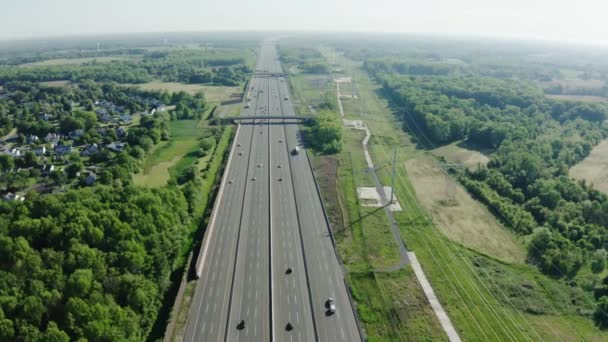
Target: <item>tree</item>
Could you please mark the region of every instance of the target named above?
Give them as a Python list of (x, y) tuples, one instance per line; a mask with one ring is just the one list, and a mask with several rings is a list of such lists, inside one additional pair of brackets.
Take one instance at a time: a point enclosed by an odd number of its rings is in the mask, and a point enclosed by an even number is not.
[(83, 162), (77, 161), (68, 165), (65, 169), (66, 172), (69, 178), (75, 178), (84, 168)]
[(83, 120), (70, 116), (69, 116), (64, 118), (64, 119), (60, 121), (60, 130), (66, 134), (72, 131), (78, 130), (84, 128), (84, 124)]
[(594, 315), (594, 320), (597, 325), (602, 329), (604, 329), (608, 328), (608, 296), (602, 296), (598, 301), (597, 307), (595, 312)]
[(605, 269), (606, 261), (608, 254), (605, 249), (598, 249), (593, 255), (593, 257), (591, 263), (591, 269), (593, 273), (598, 274), (602, 272)]
[(14, 166), (14, 160), (12, 156), (4, 154), (0, 154), (0, 170), (4, 172), (11, 170)]
[(323, 153), (330, 154), (339, 152), (342, 147), (342, 123), (337, 113), (325, 110), (324, 110), (317, 113), (313, 120), (312, 126), (309, 131), (310, 137), (310, 143), (313, 148)]
[(66, 291), (69, 296), (74, 296), (83, 298), (87, 297), (92, 288), (93, 284), (93, 275), (91, 269), (79, 269), (69, 276), (66, 286)]
[(50, 342), (69, 342), (70, 340), (69, 336), (63, 331), (62, 330), (58, 328), (57, 324), (54, 322), (50, 322), (47, 327), (47, 329), (44, 335), (44, 340)]

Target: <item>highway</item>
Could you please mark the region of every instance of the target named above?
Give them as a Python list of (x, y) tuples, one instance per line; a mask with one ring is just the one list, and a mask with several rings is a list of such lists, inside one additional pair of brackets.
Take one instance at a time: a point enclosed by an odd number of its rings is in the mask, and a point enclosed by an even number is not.
[[(290, 153), (299, 143), (298, 126), (291, 122), (283, 124), (280, 120), (266, 121), (267, 116), (295, 116), (294, 109), (290, 99), (288, 83), (284, 78), (274, 45), (265, 41), (258, 57), (256, 71), (277, 75), (269, 77), (253, 77), (250, 86), (250, 107), (243, 109), (242, 115), (261, 117), (257, 120), (244, 121), (239, 126), (197, 263), (199, 278), (188, 316), (184, 341), (361, 341), (348, 298), (341, 268), (335, 254), (309, 163), (303, 148), (297, 156)], [(329, 297), (334, 298), (337, 310), (333, 315), (326, 314), (325, 303)]]

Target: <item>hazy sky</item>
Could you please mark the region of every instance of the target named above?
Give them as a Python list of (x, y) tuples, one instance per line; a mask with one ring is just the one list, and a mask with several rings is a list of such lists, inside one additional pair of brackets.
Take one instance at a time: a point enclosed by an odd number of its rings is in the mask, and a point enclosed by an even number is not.
[(360, 31), (426, 33), (544, 39), (608, 46), (608, 0), (250, 0), (0, 0), (0, 39), (40, 36), (73, 35), (101, 33), (237, 30)]

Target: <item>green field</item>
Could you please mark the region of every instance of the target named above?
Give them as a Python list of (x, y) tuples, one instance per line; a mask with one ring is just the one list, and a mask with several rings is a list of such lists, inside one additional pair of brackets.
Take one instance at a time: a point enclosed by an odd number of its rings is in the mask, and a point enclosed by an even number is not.
[(146, 83), (133, 85), (145, 90), (151, 90), (173, 92), (185, 91), (190, 94), (194, 94), (198, 92), (203, 92), (207, 101), (218, 103), (230, 99), (231, 95), (235, 94), (238, 95), (242, 93), (242, 88), (240, 87), (221, 86), (197, 84), (188, 84), (173, 82), (153, 81)]
[[(212, 129), (200, 127), (199, 122), (192, 120), (171, 121), (170, 126), (171, 141), (166, 142), (162, 142), (157, 145), (144, 160), (142, 171), (134, 175), (133, 179), (136, 185), (155, 188), (165, 186), (172, 176), (178, 175), (189, 166), (196, 162), (199, 158), (192, 154), (198, 150), (199, 139), (212, 134)], [(199, 160), (199, 168), (208, 161), (209, 155)]]

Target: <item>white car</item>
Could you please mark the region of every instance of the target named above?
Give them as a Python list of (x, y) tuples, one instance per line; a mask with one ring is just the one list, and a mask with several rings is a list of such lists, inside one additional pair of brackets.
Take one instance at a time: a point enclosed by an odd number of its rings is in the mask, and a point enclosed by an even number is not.
[(334, 314), (336, 312), (336, 308), (334, 300), (332, 297), (329, 297), (326, 302), (327, 314), (330, 315)]

